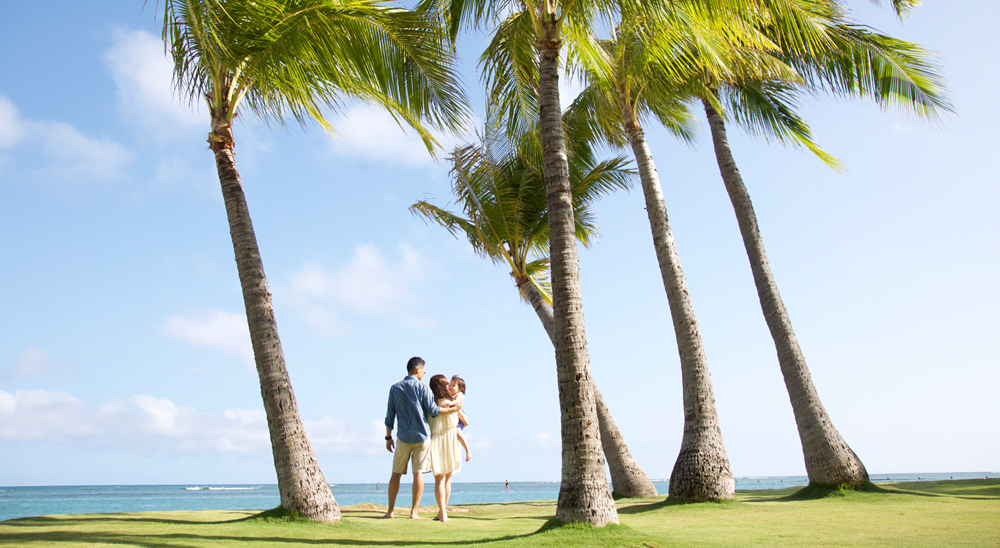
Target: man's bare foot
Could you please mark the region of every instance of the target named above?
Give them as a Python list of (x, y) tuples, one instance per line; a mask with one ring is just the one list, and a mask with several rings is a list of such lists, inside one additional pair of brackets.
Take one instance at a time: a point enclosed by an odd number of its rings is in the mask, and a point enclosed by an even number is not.
[(416, 511), (412, 511), (410, 515), (410, 519), (421, 519), (417, 512)]
[(392, 519), (394, 518), (394, 514), (393, 511), (390, 511), (383, 515), (381, 519)]

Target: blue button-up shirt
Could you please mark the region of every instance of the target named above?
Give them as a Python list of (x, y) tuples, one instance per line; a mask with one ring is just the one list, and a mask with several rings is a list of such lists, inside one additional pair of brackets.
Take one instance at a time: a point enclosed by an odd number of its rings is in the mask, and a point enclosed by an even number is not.
[(416, 377), (406, 376), (403, 380), (393, 385), (389, 393), (385, 425), (391, 431), (395, 422), (398, 418), (397, 439), (406, 443), (415, 444), (427, 441), (430, 437), (430, 428), (426, 417), (438, 417), (440, 409), (434, 400), (432, 392), (428, 386), (419, 381)]

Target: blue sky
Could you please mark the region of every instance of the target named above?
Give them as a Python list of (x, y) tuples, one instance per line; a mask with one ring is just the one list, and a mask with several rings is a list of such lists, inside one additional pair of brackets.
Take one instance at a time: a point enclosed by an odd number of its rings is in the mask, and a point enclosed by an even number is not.
[[(207, 115), (174, 99), (153, 3), (108, 0), (88, 3), (22, 2), (6, 7), (0, 31), (0, 284), (7, 290), (0, 334), (0, 485), (171, 483), (275, 483), (274, 473), (229, 235), (212, 156), (206, 147)], [(821, 144), (848, 167), (841, 175), (804, 152), (768, 146), (731, 131), (731, 144), (759, 216), (768, 254), (820, 395), (836, 425), (872, 473), (1000, 470), (999, 330), (1000, 187), (993, 163), (1000, 123), (994, 101), (1000, 6), (993, 2), (928, 3), (902, 24), (886, 11), (859, 0), (850, 2), (863, 22), (938, 52), (950, 79), (957, 113), (935, 128), (859, 101), (812, 100), (803, 107)], [(354, 104), (337, 124), (337, 140), (315, 127), (268, 128), (247, 116), (235, 128), (237, 159), (274, 299), (281, 337), (300, 409), (328, 482), (385, 482), (392, 461), (382, 442), (385, 396), (413, 354), (425, 357), (430, 373), (460, 374), (467, 380), (472, 458), (460, 481), (558, 480), (559, 424), (553, 351), (531, 308), (520, 303), (507, 272), (476, 257), (466, 243), (409, 215), (406, 207), (420, 199), (449, 202), (448, 170), (378, 111)], [(688, 148), (653, 127), (648, 130), (678, 247), (705, 341), (725, 442), (736, 476), (804, 474), (795, 425), (730, 205), (717, 170), (704, 123), (698, 144)], [(636, 190), (610, 197), (596, 206), (603, 237), (591, 250), (581, 250), (581, 275), (593, 372), (636, 458), (652, 478), (668, 478), (679, 448), (682, 419), (679, 361), (640, 193)], [(485, 42), (472, 36), (463, 42), (465, 79), (481, 113), (474, 62)]]

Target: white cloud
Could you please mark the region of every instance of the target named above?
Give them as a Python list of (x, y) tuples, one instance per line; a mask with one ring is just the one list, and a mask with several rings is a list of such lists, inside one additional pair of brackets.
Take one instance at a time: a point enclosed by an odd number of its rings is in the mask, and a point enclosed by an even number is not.
[(546, 448), (550, 447), (554, 447), (560, 445), (561, 441), (547, 433), (538, 433), (535, 437), (535, 441), (538, 446)]
[(192, 318), (179, 314), (169, 315), (160, 330), (166, 335), (192, 344), (220, 349), (230, 354), (238, 356), (253, 364), (253, 352), (249, 336), (249, 331), (245, 315), (218, 309), (199, 314)]
[(265, 413), (261, 410), (253, 411), (234, 409), (225, 411), (221, 414), (201, 413), (188, 406), (178, 406), (167, 398), (158, 398), (147, 395), (134, 395), (129, 400), (138, 410), (122, 409), (111, 423), (113, 427), (130, 426), (130, 437), (137, 441), (149, 443), (165, 442), (177, 450), (185, 452), (197, 452), (208, 451), (222, 453), (265, 453), (270, 447)]
[(3, 372), (3, 377), (11, 379), (22, 379), (28, 377), (49, 373), (66, 373), (74, 371), (74, 368), (68, 363), (53, 357), (43, 350), (33, 346), (28, 346), (21, 354), (14, 363), (11, 368)]
[[(122, 145), (111, 139), (88, 136), (70, 124), (58, 121), (38, 121), (21, 117), (16, 107), (8, 98), (0, 96), (0, 148), (30, 147), (25, 153), (15, 156), (22, 168), (28, 168), (35, 176), (47, 181), (53, 181), (65, 186), (83, 183), (108, 183), (122, 178), (132, 158), (131, 152)], [(43, 153), (36, 159), (31, 159), (36, 149)], [(32, 161), (41, 166), (32, 170), (29, 166)]]
[(300, 311), (303, 318), (309, 327), (318, 333), (328, 337), (335, 338), (343, 337), (352, 334), (354, 331), (349, 323), (340, 318), (336, 311), (323, 306), (311, 305), (306, 305)]
[(128, 120), (140, 124), (143, 133), (159, 141), (170, 139), (196, 128), (208, 128), (207, 117), (202, 115), (203, 108), (200, 101), (189, 107), (175, 94), (172, 78), (173, 63), (167, 55), (162, 40), (143, 30), (127, 31), (119, 30), (114, 33), (111, 47), (104, 52), (103, 61), (108, 68), (117, 87), (118, 105), (121, 114)]
[(13, 146), (22, 138), (23, 132), (22, 123), (17, 109), (14, 105), (7, 97), (0, 96), (0, 148), (9, 148)]
[(364, 429), (350, 426), (339, 420), (331, 417), (326, 417), (319, 420), (310, 420), (304, 421), (305, 427), (311, 443), (317, 453), (336, 454), (359, 453), (369, 456), (382, 454), (385, 450), (384, 436), (385, 432), (384, 422), (376, 420), (371, 422), (368, 428)]
[(424, 278), (427, 267), (425, 260), (412, 248), (402, 245), (397, 259), (391, 260), (385, 257), (375, 245), (363, 244), (357, 247), (348, 262), (336, 270), (330, 271), (315, 263), (305, 263), (291, 278), (283, 295), (287, 295), (309, 325), (320, 333), (335, 337), (347, 335), (351, 332), (350, 324), (343, 319), (341, 311), (364, 315), (392, 318), (404, 327), (422, 329), (436, 325), (432, 317), (414, 311), (417, 301), (416, 283)]
[(86, 406), (79, 400), (66, 392), (49, 392), (41, 390), (17, 391), (14, 394), (0, 390), (0, 440), (16, 441), (21, 440), (49, 440), (58, 441), (93, 434), (97, 431), (94, 424), (89, 420)]
[[(362, 104), (356, 104), (348, 109), (334, 124), (337, 133), (336, 137), (328, 136), (331, 153), (336, 156), (352, 158), (368, 162), (381, 163), (392, 163), (415, 167), (435, 167), (436, 163), (415, 131), (407, 126), (405, 130), (385, 111)], [(441, 147), (436, 153), (439, 160), (448, 154), (454, 147), (467, 139), (460, 137), (434, 134)]]
[[(133, 395), (126, 403), (109, 402), (92, 409), (67, 392), (50, 392), (39, 390), (8, 392), (0, 390), (0, 440), (66, 443), (105, 448), (112, 447), (138, 453), (156, 449), (190, 453), (249, 454), (267, 455), (270, 451), (270, 442), (264, 410), (229, 409), (219, 413), (200, 412), (190, 407), (176, 404), (168, 398), (159, 398), (149, 395)], [(373, 455), (383, 448), (382, 437), (385, 429), (378, 420), (363, 428), (355, 427), (333, 418), (325, 418), (303, 422), (316, 453)]]
[(33, 136), (41, 141), (49, 160), (48, 164), (40, 170), (47, 179), (58, 180), (68, 183), (91, 182), (109, 182), (122, 177), (124, 170), (132, 158), (132, 154), (117, 142), (104, 138), (94, 138), (85, 135), (71, 125), (63, 122), (35, 122), (31, 124)]

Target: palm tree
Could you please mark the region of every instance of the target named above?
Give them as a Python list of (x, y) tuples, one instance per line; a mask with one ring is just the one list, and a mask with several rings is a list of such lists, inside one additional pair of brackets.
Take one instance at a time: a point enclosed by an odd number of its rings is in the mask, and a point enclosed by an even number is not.
[[(844, 484), (855, 485), (870, 481), (864, 465), (837, 430), (819, 398), (769, 264), (750, 196), (740, 174), (728, 142), (724, 117), (719, 107), (721, 99), (736, 122), (753, 133), (809, 149), (833, 167), (839, 167), (838, 162), (815, 145), (807, 123), (794, 111), (799, 89), (788, 82), (769, 80), (759, 81), (734, 78), (708, 85), (701, 99), (708, 119), (720, 172), (733, 206), (751, 267), (762, 310), (776, 347), (779, 363), (793, 409), (810, 483), (832, 485)], [(818, 91), (826, 90), (838, 95), (870, 96), (881, 104), (907, 107), (920, 117), (934, 119), (938, 109), (950, 110), (942, 76), (919, 47), (844, 21), (844, 15), (831, 10), (819, 23), (825, 27), (826, 47), (805, 51), (786, 51), (782, 57), (803, 76), (810, 89)], [(903, 9), (908, 2), (896, 0), (897, 9)]]
[[(562, 474), (555, 518), (564, 522), (584, 522), (599, 526), (618, 522), (617, 511), (606, 479), (599, 441), (600, 437), (586, 340), (576, 243), (573, 201), (559, 93), (559, 60), (564, 38), (581, 47), (587, 47), (596, 14), (613, 14), (618, 8), (613, 0), (424, 0), (420, 7), (441, 14), (453, 37), (466, 24), (480, 25), (506, 14), (501, 27), (518, 30), (519, 44), (537, 60), (537, 77), (529, 84), (536, 90), (538, 123), (541, 137), (549, 232), (551, 279), (555, 321), (555, 349), (561, 416)], [(517, 70), (513, 65), (499, 70)]]
[(421, 119), (443, 127), (456, 127), (464, 117), (465, 101), (450, 64), (452, 57), (438, 26), (419, 14), (388, 7), (378, 0), (165, 0), (163, 36), (174, 63), (174, 83), (191, 102), (205, 98), (211, 118), (210, 148), (214, 153), (228, 217), (272, 447), (282, 508), (316, 521), (339, 521), (341, 514), (314, 455), (299, 414), (284, 360), (262, 262), (235, 162), (232, 123), (239, 112), (248, 110), (263, 120), (282, 123), (289, 114), (302, 124), (310, 117), (331, 130), (320, 110), (325, 107), (336, 110), (351, 96), (385, 107), (393, 116), (415, 128), (430, 148), (433, 139)]
[[(477, 252), (499, 264), (507, 264), (523, 299), (531, 304), (554, 346), (555, 331), (548, 277), (548, 237), (542, 167), (537, 132), (523, 137), (518, 146), (511, 146), (507, 137), (495, 134), (486, 136), (483, 146), (469, 146), (456, 150), (452, 156), (455, 197), (464, 214), (456, 214), (423, 201), (414, 204), (409, 210), (445, 227), (454, 235), (463, 232)], [(620, 157), (598, 163), (585, 140), (587, 127), (579, 124), (567, 124), (568, 161), (573, 195), (577, 238), (586, 246), (593, 242), (597, 231), (588, 205), (605, 193), (627, 187), (631, 173), (624, 169), (625, 160)], [(615, 497), (651, 497), (657, 494), (655, 487), (635, 461), (595, 382), (594, 389), (602, 447), (609, 467)]]
[[(577, 69), (589, 85), (573, 105), (612, 145), (630, 144), (639, 170), (655, 250), (672, 318), (681, 365), (684, 414), (684, 426), (681, 447), (670, 478), (669, 497), (693, 501), (728, 500), (734, 497), (735, 483), (721, 433), (706, 355), (698, 323), (679, 259), (654, 161), (642, 128), (643, 120), (653, 118), (685, 141), (691, 139), (693, 119), (683, 101), (688, 96), (675, 84), (690, 79), (690, 72), (709, 73), (722, 71), (729, 53), (725, 37), (712, 27), (712, 20), (699, 16), (698, 10), (687, 11), (680, 4), (656, 19), (629, 18), (613, 30), (613, 38), (599, 43), (605, 63), (595, 63), (583, 56), (575, 60)], [(683, 63), (665, 61), (665, 57), (679, 58), (678, 52), (684, 52)], [(707, 61), (718, 60), (722, 66)], [(730, 27), (727, 32), (741, 31)]]

